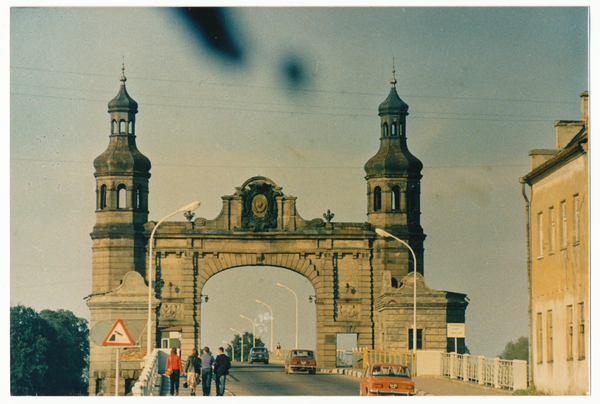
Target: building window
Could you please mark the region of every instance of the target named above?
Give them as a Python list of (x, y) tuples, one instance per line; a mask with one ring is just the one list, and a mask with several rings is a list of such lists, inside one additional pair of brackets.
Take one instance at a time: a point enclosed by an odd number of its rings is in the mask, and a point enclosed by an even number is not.
[(397, 124), (398, 123), (394, 122), (391, 125), (391, 136), (396, 136), (397, 134)]
[(139, 209), (142, 207), (141, 204), (141, 197), (142, 187), (140, 186), (139, 185), (136, 189), (135, 197), (134, 200), (134, 204), (135, 204), (134, 208)]
[(131, 135), (133, 135), (134, 121), (129, 121), (128, 128), (128, 133)]
[(119, 133), (124, 134), (126, 133), (126, 122), (123, 120), (122, 119), (119, 123), (120, 127), (119, 128)]
[(542, 314), (541, 312), (536, 314), (536, 341), (537, 363), (542, 363), (543, 361), (543, 355), (542, 334), (543, 330), (542, 329)]
[(549, 230), (549, 254), (554, 254), (555, 252), (555, 234), (556, 230), (555, 221), (555, 216), (554, 207), (550, 207), (549, 210), (549, 219), (550, 223)]
[(573, 234), (574, 239), (574, 243), (575, 245), (579, 244), (580, 240), (580, 199), (578, 194), (573, 196), (574, 212), (574, 236)]
[(118, 133), (118, 125), (116, 120), (113, 120), (112, 122), (111, 129), (111, 133), (114, 134)]
[(106, 185), (102, 185), (100, 190), (100, 194), (99, 209), (105, 209), (107, 206), (107, 187)]
[(562, 249), (566, 249), (567, 245), (567, 214), (566, 203), (567, 202), (563, 201), (560, 203), (561, 211), (561, 217), (560, 240), (560, 248)]
[(543, 246), (544, 242), (543, 221), (543, 212), (539, 212), (538, 215), (538, 236), (539, 238), (538, 243), (539, 245), (538, 258), (543, 258), (543, 250), (544, 252)]
[(578, 359), (580, 360), (585, 359), (585, 320), (584, 303), (582, 302), (578, 304)]
[(553, 329), (552, 310), (547, 310), (546, 329), (546, 340), (547, 358), (547, 362), (549, 363), (553, 362)]
[(387, 123), (384, 123), (382, 127), (383, 135), (385, 137), (389, 136), (388, 135), (388, 127)]
[(375, 212), (381, 210), (381, 189), (378, 185), (374, 190), (374, 195), (373, 199), (374, 205), (373, 207)]
[(573, 306), (568, 304), (567, 309), (567, 327), (566, 332), (567, 330), (566, 341), (566, 352), (567, 360), (573, 360)]
[(392, 209), (395, 210), (400, 210), (400, 190), (399, 186), (394, 186), (392, 189), (391, 198), (392, 196)]
[[(422, 349), (423, 349), (423, 330), (421, 329), (417, 329), (417, 344), (416, 346), (417, 350)], [(412, 351), (413, 349), (413, 332), (414, 330), (415, 329), (411, 328), (408, 330), (409, 342), (408, 346), (409, 345), (408, 349)]]
[(103, 396), (105, 392), (104, 391), (104, 379), (97, 379), (96, 382), (96, 395), (98, 395)]
[(127, 208), (127, 193), (126, 186), (122, 184), (118, 186), (117, 191), (117, 208), (119, 209), (123, 209)]

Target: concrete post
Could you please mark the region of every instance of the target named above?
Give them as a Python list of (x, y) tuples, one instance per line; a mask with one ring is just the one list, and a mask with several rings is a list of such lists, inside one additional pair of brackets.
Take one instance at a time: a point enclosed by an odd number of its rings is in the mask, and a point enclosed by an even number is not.
[(463, 376), (462, 374), (463, 380), (468, 381), (469, 379), (469, 372), (468, 370), (470, 354), (464, 354), (463, 357)]
[(527, 361), (521, 360), (513, 360), (513, 390), (526, 389), (527, 387)]
[(499, 388), (500, 387), (499, 380), (500, 375), (499, 366), (500, 359), (498, 358), (494, 358), (494, 373), (493, 371), (494, 377), (493, 376), (494, 382), (494, 386), (495, 388)]
[(478, 356), (478, 383), (479, 385), (483, 385), (484, 383), (485, 374), (484, 367), (484, 357), (482, 356)]

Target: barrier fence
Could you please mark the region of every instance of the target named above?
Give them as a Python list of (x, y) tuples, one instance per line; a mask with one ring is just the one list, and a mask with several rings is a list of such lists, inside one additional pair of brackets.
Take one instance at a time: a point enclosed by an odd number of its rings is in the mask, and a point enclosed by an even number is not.
[(416, 357), (413, 353), (376, 350), (365, 348), (355, 348), (353, 351), (353, 367), (366, 369), (369, 363), (385, 363), (400, 364), (408, 366), (412, 377), (416, 376)]
[(503, 388), (515, 390), (520, 389), (525, 389), (527, 386), (527, 362), (520, 360), (502, 360), (498, 358), (493, 359), (485, 358), (481, 356), (473, 357), (467, 354), (463, 355), (452, 353), (440, 353), (441, 357), (441, 367), (440, 371), (441, 375), (453, 379), (460, 379), (466, 381), (475, 382), (481, 385), (488, 385), (497, 388)]

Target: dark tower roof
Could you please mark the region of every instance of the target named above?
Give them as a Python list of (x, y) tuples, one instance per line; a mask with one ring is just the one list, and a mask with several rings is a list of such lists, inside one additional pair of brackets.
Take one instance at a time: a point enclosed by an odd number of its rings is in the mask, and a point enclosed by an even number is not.
[(395, 68), (393, 71), (393, 77), (390, 83), (392, 84), (389, 95), (383, 103), (379, 107), (379, 116), (388, 115), (399, 114), (408, 115), (408, 104), (401, 100), (397, 93), (395, 86), (397, 82), (395, 78)]
[[(137, 111), (138, 104), (127, 93), (125, 86), (124, 66), (121, 80), (121, 87), (117, 96), (108, 103), (111, 121), (116, 121), (117, 125), (111, 124), (112, 131), (108, 148), (99, 156), (94, 161), (94, 166), (96, 170), (96, 176), (102, 175), (138, 174), (148, 178), (151, 165), (150, 160), (140, 152), (137, 148), (135, 140), (135, 136), (132, 129), (121, 131), (120, 128), (120, 121), (125, 120), (129, 128), (133, 128), (135, 115)], [(119, 126), (116, 132), (114, 128)]]
[(126, 112), (137, 113), (138, 103), (130, 97), (127, 92), (125, 87), (125, 83), (126, 79), (124, 75), (124, 65), (122, 68), (121, 87), (119, 92), (116, 97), (111, 100), (108, 104), (108, 113), (117, 112)]

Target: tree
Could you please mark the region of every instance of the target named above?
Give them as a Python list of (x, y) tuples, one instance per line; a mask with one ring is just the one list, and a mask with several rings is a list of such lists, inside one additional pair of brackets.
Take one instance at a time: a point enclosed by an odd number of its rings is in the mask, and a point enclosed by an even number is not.
[[(241, 351), (242, 346), (241, 341), (242, 341), (239, 334), (236, 334), (230, 345), (227, 346), (226, 351), (227, 355), (234, 360), (239, 361), (245, 361), (249, 352), (251, 347), (253, 347), (253, 334), (246, 331), (243, 335), (243, 339), (244, 357), (242, 360), (241, 356), (242, 352)], [(261, 337), (256, 337), (254, 346), (259, 347), (264, 347), (265, 345), (260, 338)], [(232, 356), (231, 347), (232, 345), (234, 348), (235, 357)]]
[(528, 337), (523, 336), (518, 338), (517, 342), (508, 342), (503, 352), (499, 356), (500, 359), (510, 360), (517, 359), (528, 361), (529, 350)]
[(86, 368), (89, 355), (89, 350), (87, 321), (76, 317), (69, 311), (60, 310), (56, 312), (46, 310), (38, 314), (35, 310), (20, 305), (10, 308), (10, 350), (11, 372), (11, 395), (72, 395), (85, 394), (86, 387), (82, 377)]

